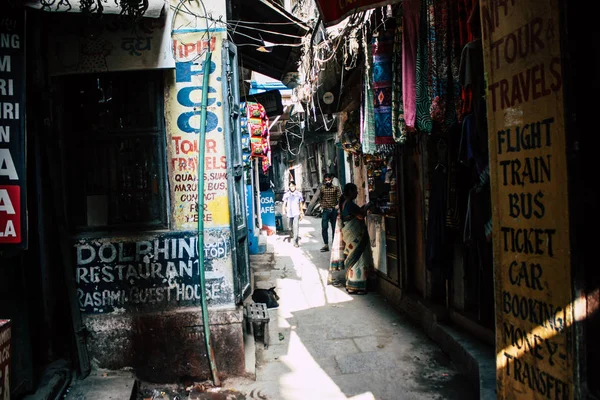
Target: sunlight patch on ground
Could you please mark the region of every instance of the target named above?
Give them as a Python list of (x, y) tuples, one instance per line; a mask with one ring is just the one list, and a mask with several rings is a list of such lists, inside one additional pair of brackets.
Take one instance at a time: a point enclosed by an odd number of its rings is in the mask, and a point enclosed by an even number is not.
[(356, 396), (351, 397), (349, 400), (375, 400), (375, 396), (371, 392), (367, 392)]
[(281, 309), (290, 312), (306, 310), (310, 308), (326, 306), (328, 304), (332, 304), (346, 302), (354, 299), (346, 293), (344, 289), (327, 285), (327, 270), (319, 268), (315, 263), (315, 260), (308, 257), (308, 250), (301, 248), (296, 248), (290, 243), (285, 242), (276, 244), (276, 252), (283, 256), (290, 257), (293, 268), (298, 276), (304, 280), (302, 282), (292, 279), (283, 278), (277, 280), (276, 286), (286, 291), (286, 296), (279, 301)]
[[(286, 365), (290, 372), (282, 375), (279, 379), (280, 389), (284, 400), (298, 399), (299, 393), (311, 394), (312, 398), (345, 399), (347, 398), (337, 385), (328, 374), (313, 357), (295, 331), (290, 331), (290, 340), (287, 354), (279, 358)], [(371, 399), (374, 397), (357, 397), (357, 399)], [(305, 385), (306, 382), (310, 382), (310, 386)]]

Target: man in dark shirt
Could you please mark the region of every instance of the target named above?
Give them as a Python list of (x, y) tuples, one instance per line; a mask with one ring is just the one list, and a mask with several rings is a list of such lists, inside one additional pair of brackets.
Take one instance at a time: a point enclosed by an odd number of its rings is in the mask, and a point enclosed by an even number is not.
[(322, 210), (322, 235), (324, 243), (324, 246), (320, 249), (322, 252), (329, 251), (328, 240), (328, 225), (331, 224), (332, 232), (332, 237), (335, 232), (335, 227), (338, 210), (338, 204), (341, 194), (341, 189), (337, 186), (333, 186), (333, 177), (330, 173), (324, 176), (324, 181), (319, 190), (319, 200)]

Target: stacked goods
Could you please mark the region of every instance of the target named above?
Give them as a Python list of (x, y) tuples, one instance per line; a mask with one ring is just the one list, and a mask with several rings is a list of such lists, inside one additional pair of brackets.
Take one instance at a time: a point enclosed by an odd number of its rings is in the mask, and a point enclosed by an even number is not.
[(252, 159), (258, 158), (262, 160), (262, 167), (265, 172), (271, 164), (270, 159), (270, 150), (268, 123), (269, 122), (264, 108), (261, 104), (252, 102), (241, 103), (242, 119), (241, 117), (242, 140), (243, 159), (245, 167), (250, 168)]

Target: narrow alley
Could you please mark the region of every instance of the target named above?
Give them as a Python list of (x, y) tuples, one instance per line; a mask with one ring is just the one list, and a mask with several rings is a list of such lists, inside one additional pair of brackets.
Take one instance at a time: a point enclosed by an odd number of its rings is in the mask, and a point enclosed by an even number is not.
[(285, 235), (274, 235), (269, 237), (267, 252), (274, 251), (275, 265), (253, 265), (256, 288), (275, 288), (280, 297), (278, 309), (271, 309), (269, 328), (270, 345), (265, 349), (260, 341), (256, 340), (256, 381), (238, 378), (225, 382), (226, 386), (246, 393), (249, 398), (276, 400), (309, 399), (470, 399), (474, 397), (471, 384), (456, 371), (449, 359), (426, 335), (406, 318), (393, 310), (380, 295), (373, 293), (365, 295), (348, 295), (343, 288), (326, 285), (329, 252), (321, 253), (320, 219), (306, 216), (300, 223), (300, 248), (294, 248)]

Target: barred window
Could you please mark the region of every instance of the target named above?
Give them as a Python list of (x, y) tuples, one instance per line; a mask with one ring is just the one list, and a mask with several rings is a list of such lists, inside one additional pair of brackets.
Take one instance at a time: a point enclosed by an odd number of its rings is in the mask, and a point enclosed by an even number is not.
[(157, 228), (166, 227), (167, 219), (165, 141), (161, 71), (136, 72), (127, 72), (63, 77), (64, 109), (62, 113), (64, 131), (63, 148), (66, 169), (68, 209), (71, 227), (75, 230), (111, 230), (121, 228)]

